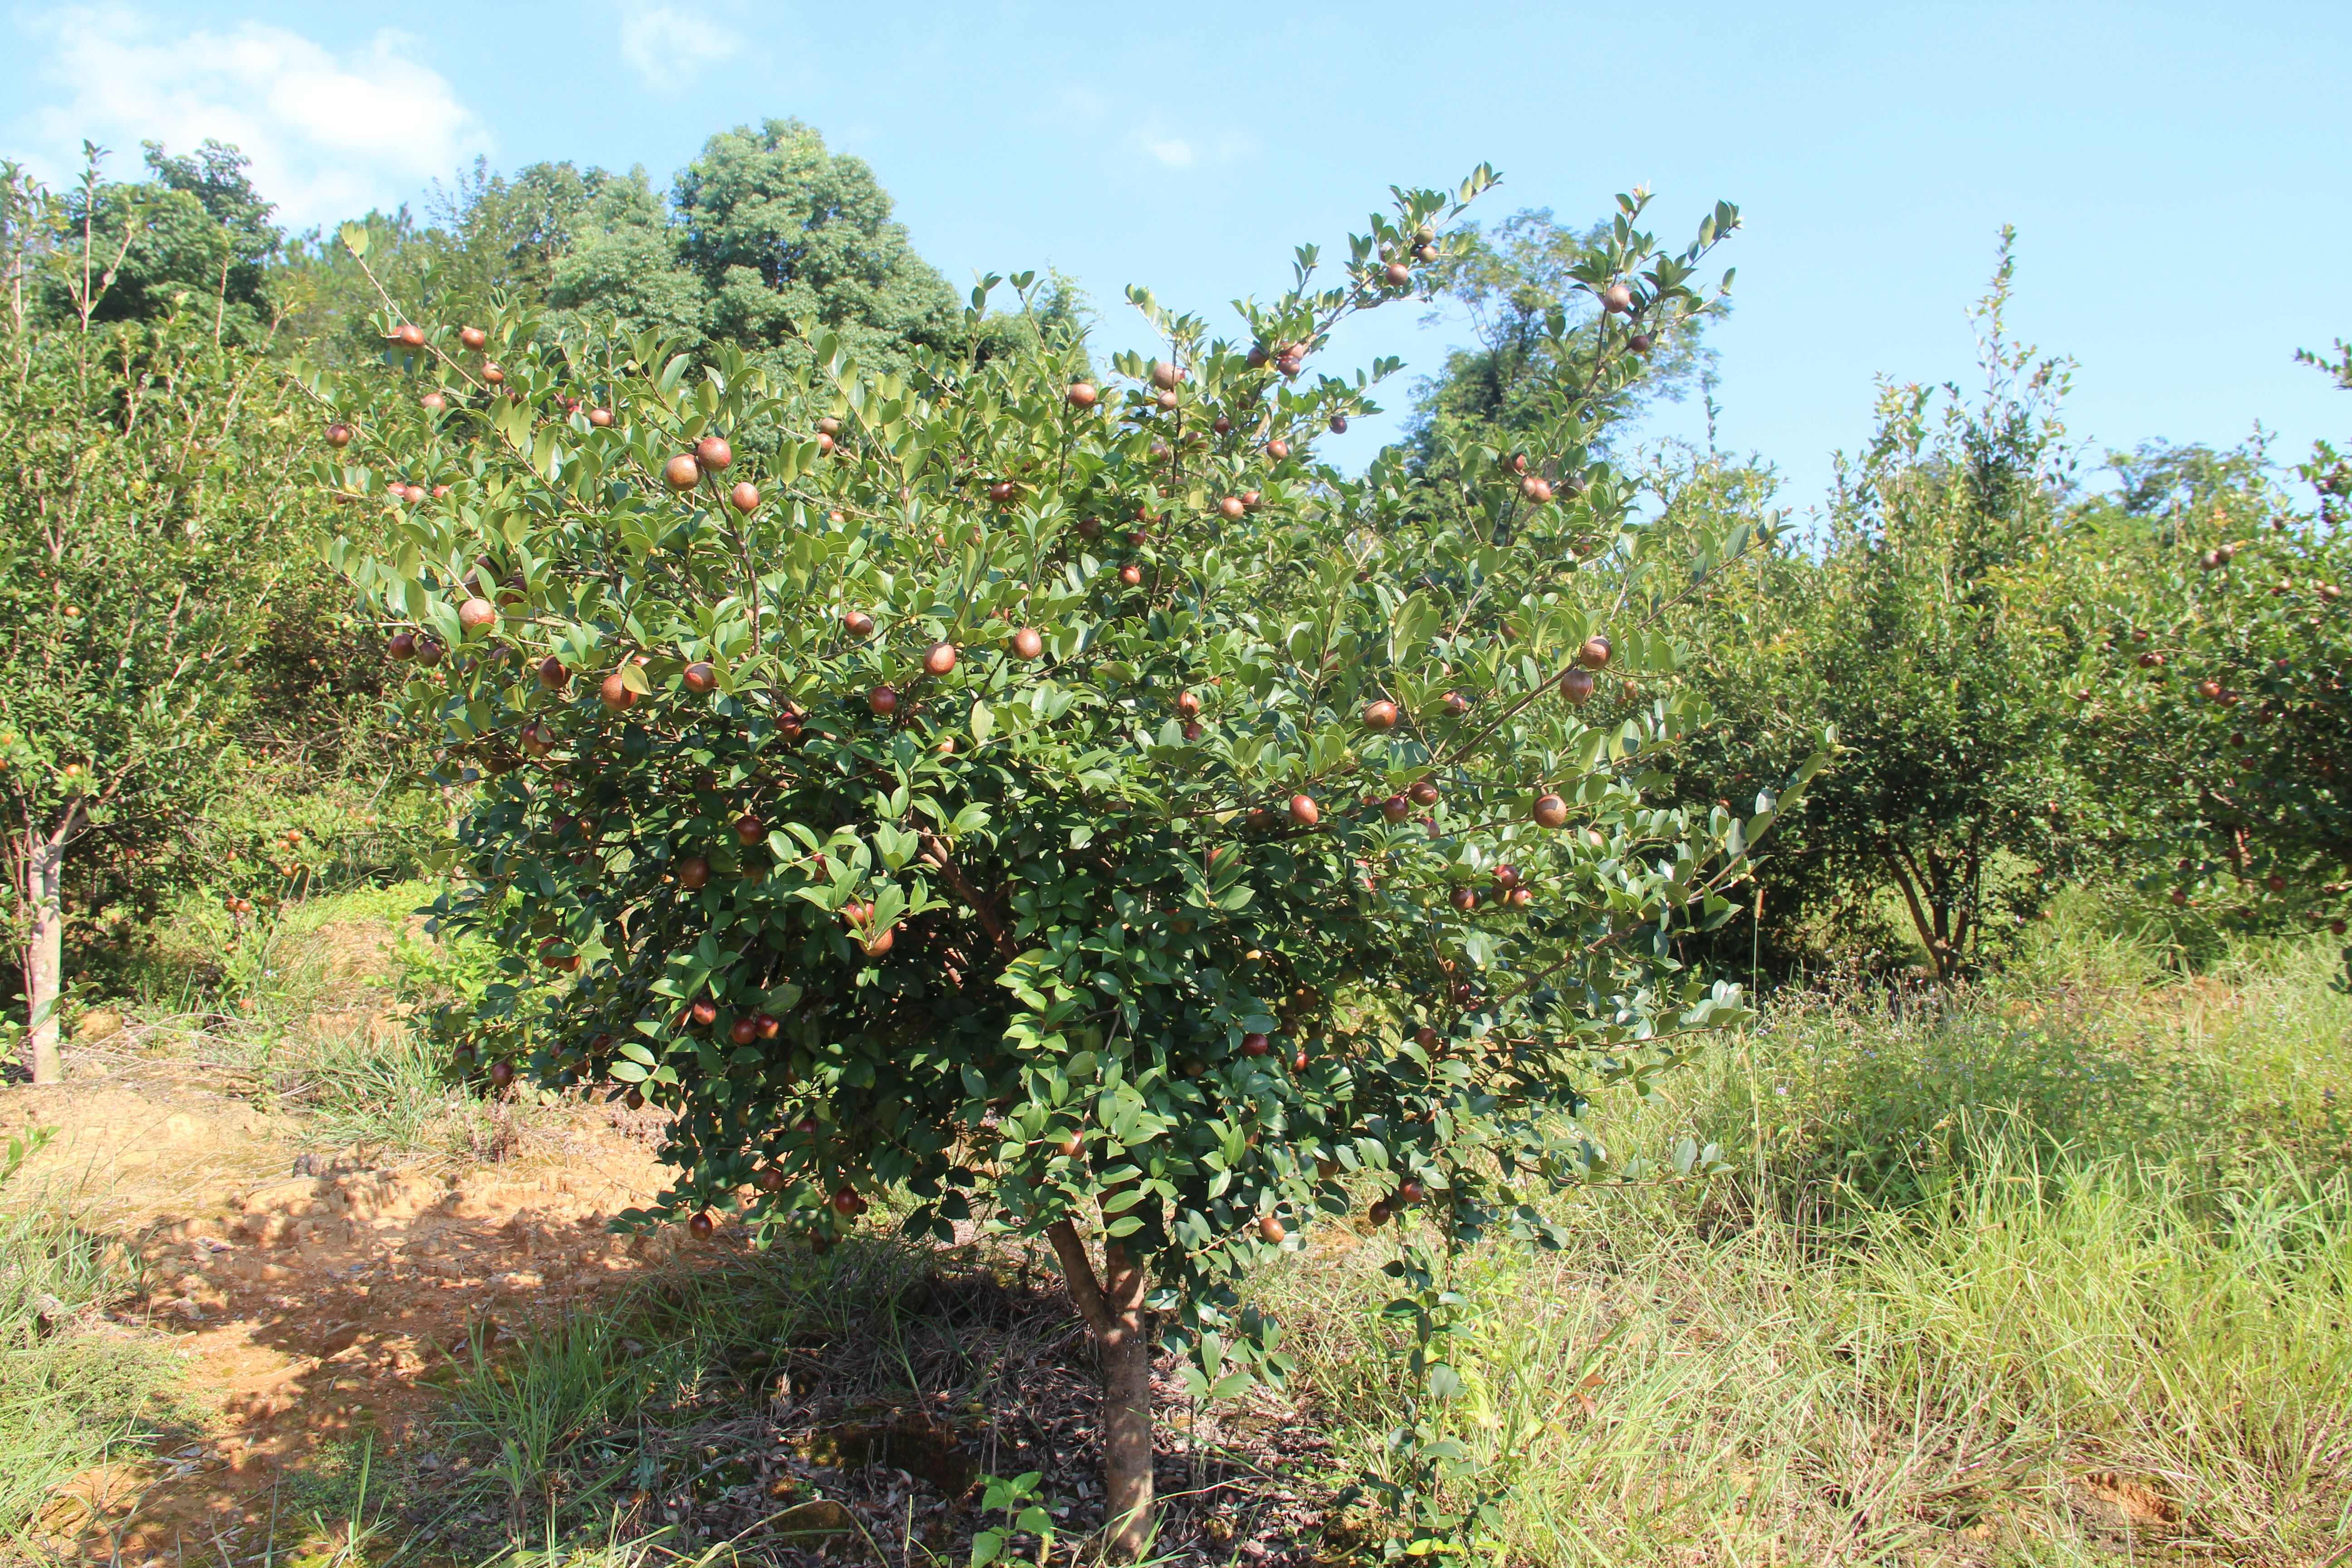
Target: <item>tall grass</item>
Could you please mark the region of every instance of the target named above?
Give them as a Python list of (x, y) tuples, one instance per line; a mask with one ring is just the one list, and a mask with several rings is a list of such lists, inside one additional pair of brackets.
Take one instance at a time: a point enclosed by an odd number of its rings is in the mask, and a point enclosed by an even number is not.
[(81, 1226), (72, 1205), (49, 1194), (25, 1191), (20, 1168), (35, 1140), (12, 1137), (0, 1151), (0, 1546), (28, 1553), (40, 1532), (40, 1515), (58, 1487), (102, 1463), (143, 1451), (168, 1410), (163, 1399), (174, 1378), (168, 1362), (150, 1342), (107, 1321), (106, 1310), (130, 1299), (136, 1288), (136, 1266), (124, 1248)]
[[(1491, 1472), (1513, 1478), (1507, 1552), (1524, 1563), (2010, 1561), (2122, 1563), (2152, 1545), (2238, 1560), (2317, 1560), (2352, 1542), (2352, 1169), (2334, 1101), (2352, 1060), (2352, 1013), (2332, 950), (2276, 944), (2230, 953), (2208, 977), (2169, 974), (2142, 943), (2077, 927), (2033, 946), (2007, 978), (1955, 996), (1843, 994), (1784, 998), (1750, 1035), (1608, 1129), (1614, 1141), (1643, 1146), (1687, 1132), (1723, 1142), (1742, 1174), (1710, 1187), (1590, 1190), (1560, 1205), (1570, 1245), (1546, 1256), (1488, 1247), (1462, 1258), (1458, 1282), (1481, 1313), (1457, 1424)], [(1311, 1257), (1268, 1285), (1268, 1300), (1299, 1328), (1305, 1394), (1335, 1422), (1349, 1461), (1377, 1471), (1402, 1407), (1380, 1316), (1388, 1238)]]

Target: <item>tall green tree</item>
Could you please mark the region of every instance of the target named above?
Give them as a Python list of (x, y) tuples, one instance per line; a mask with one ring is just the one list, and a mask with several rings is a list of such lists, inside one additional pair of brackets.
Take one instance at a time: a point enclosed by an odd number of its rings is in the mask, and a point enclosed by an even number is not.
[[(38, 298), (47, 313), (59, 319), (78, 316), (86, 304), (92, 322), (152, 321), (193, 300), (210, 310), (223, 336), (243, 342), (265, 338), (275, 317), (268, 298), (269, 268), (283, 239), (271, 219), (274, 207), (254, 189), (247, 174), (250, 160), (233, 147), (207, 140), (194, 154), (172, 155), (157, 142), (143, 143), (147, 180), (84, 179), (45, 208), (51, 247), (72, 253), (96, 270), (88, 278), (56, 268), (41, 275)], [(86, 145), (89, 163), (95, 169), (104, 153)]]
[[(422, 323), (396, 365), (310, 384), (367, 434), (323, 483), (395, 521), (339, 552), (411, 663), (400, 706), (422, 730), (489, 775), (462, 829), (467, 877), (437, 910), (501, 952), (501, 981), (441, 1023), (499, 1089), (523, 1072), (669, 1106), (677, 1186), (657, 1209), (707, 1235), (730, 1211), (765, 1235), (831, 1246), (887, 1186), (910, 1194), (909, 1231), (940, 1237), (974, 1221), (1048, 1241), (1102, 1353), (1107, 1546), (1132, 1560), (1151, 1536), (1154, 1336), (1163, 1328), (1195, 1394), (1223, 1396), (1286, 1365), (1276, 1328), (1239, 1299), (1245, 1275), (1369, 1190), (1378, 1221), (1428, 1205), (1450, 1246), (1489, 1230), (1556, 1238), (1528, 1184), (1583, 1181), (1609, 1160), (1572, 1122), (1585, 1088), (1662, 1072), (1737, 999), (1674, 961), (1672, 933), (1729, 916), (1719, 896), (1774, 815), (1655, 810), (1643, 795), (1652, 759), (1691, 715), (1671, 691), (1641, 721), (1589, 725), (1578, 703), (1595, 670), (1653, 680), (1676, 656), (1619, 584), (1590, 590), (1559, 541), (1627, 529), (1613, 481), (1562, 500), (1549, 480), (1584, 467), (1616, 367), (1592, 366), (1590, 404), (1533, 436), (1527, 470), (1465, 458), (1474, 493), (1433, 526), (1408, 513), (1393, 464), (1360, 481), (1315, 459), (1314, 442), (1366, 402), (1366, 379), (1307, 375), (1311, 356), (1347, 317), (1407, 297), (1445, 221), (1492, 181), (1481, 169), (1454, 194), (1402, 190), (1328, 279), (1310, 263), (1227, 338), (1133, 291), (1167, 347), (1090, 381), (1079, 343), (1039, 331), (990, 358), (911, 350), (912, 372), (872, 371), (828, 331), (780, 371), (725, 344), (703, 366), (659, 343), (502, 311), (488, 331), (506, 379), (471, 384), (450, 322)], [(1416, 1342), (1387, 1498), (1416, 1557), (1489, 1533), (1493, 1498), (1468, 1497), (1446, 1426), (1454, 1298), (1432, 1251), (1413, 1241), (1393, 1268)], [(1633, 318), (1706, 308), (1690, 278), (1733, 217), (1719, 206), (1690, 246), (1664, 253), (1637, 227), (1595, 259), (1587, 284)], [(1738, 528), (1653, 570), (1654, 592), (1712, 580), (1745, 550)], [(756, 455), (735, 444), (747, 427), (792, 433)], [(425, 406), (409, 373), (459, 390)]]
[(158, 313), (111, 312), (113, 260), (135, 228), (109, 237), (97, 216), (118, 208), (93, 163), (74, 192), (59, 198), (15, 171), (0, 193), (0, 268), (11, 303), (0, 331), (0, 864), (7, 873), (0, 910), (16, 954), (26, 1011), (26, 1062), (38, 1080), (58, 1076), (56, 1006), (64, 980), (65, 931), (76, 879), (103, 855), (132, 878), (149, 874), (142, 846), (186, 826), (219, 785), (252, 695), (245, 660), (264, 644), (273, 603), (289, 582), (315, 578), (327, 507), (285, 479), (319, 431), (260, 349), (223, 331), (226, 284), (152, 300)]
[(2045, 613), (2071, 560), (2063, 511), (2073, 486), (2060, 410), (2070, 366), (2008, 339), (2003, 320), (2014, 273), (2007, 233), (1993, 286), (1976, 311), (1985, 388), (1973, 402), (1956, 386), (1885, 385), (1873, 442), (1858, 458), (1839, 460), (1836, 490), (1812, 554), (1785, 551), (1737, 612), (1696, 634), (1710, 651), (1696, 679), (1727, 721), (1688, 768), (1686, 791), (1724, 795), (1810, 752), (1824, 725), (1837, 735), (1835, 761), (1780, 845), (1766, 892), (1780, 920), (1874, 923), (1881, 896), (1891, 898), (1940, 979), (1958, 974), (1988, 931), (2011, 923), (2034, 904), (2074, 843), (2083, 792), (2067, 763), (2074, 672), (2085, 633)]
[[(2321, 920), (2342, 931), (2352, 913), (2352, 548), (2339, 510), (2348, 481), (2344, 460), (2325, 442), (2297, 471), (2316, 504), (2298, 505), (2258, 446), (2219, 454), (2197, 447), (2146, 450), (2117, 465), (2125, 482), (2115, 498), (2085, 509), (2083, 521), (2099, 568), (2080, 577), (2099, 638), (2079, 678), (2089, 706), (2080, 743), (2082, 767), (2114, 784), (2118, 842), (2178, 905), (2200, 906), (2242, 926)], [(2339, 368), (2302, 355), (2333, 375)]]
[(1482, 447), (1507, 454), (1524, 447), (1529, 433), (1549, 427), (1565, 405), (1592, 406), (1596, 365), (1609, 363), (1605, 417), (1591, 420), (1601, 441), (1648, 401), (1683, 397), (1713, 363), (1701, 334), (1707, 317), (1728, 307), (1719, 297), (1706, 312), (1650, 311), (1636, 322), (1605, 308), (1591, 282), (1595, 263), (1631, 226), (1623, 215), (1577, 230), (1560, 224), (1549, 209), (1528, 209), (1465, 237), (1459, 250), (1435, 262), (1427, 289), (1433, 305), (1424, 324), (1447, 321), (1454, 309), (1467, 313), (1473, 342), (1450, 351), (1440, 372), (1420, 383), (1401, 455), (1433, 504), (1460, 477), (1453, 453)]

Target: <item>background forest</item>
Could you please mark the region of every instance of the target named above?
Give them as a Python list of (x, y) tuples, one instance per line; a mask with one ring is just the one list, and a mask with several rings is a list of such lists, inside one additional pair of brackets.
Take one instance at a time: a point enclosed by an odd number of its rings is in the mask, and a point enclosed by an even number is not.
[[(2352, 459), (2247, 445), (2089, 450), (2066, 427), (2070, 361), (2011, 334), (2032, 237), (1988, 234), (1971, 382), (1879, 384), (1874, 431), (1822, 496), (1788, 493), (1769, 455), (1641, 437), (1644, 408), (1714, 398), (1706, 310), (1654, 342), (1594, 283), (1646, 195), (1611, 214), (1489, 214), (1388, 269), (1396, 304), (1465, 319), (1465, 339), (1409, 386), (1406, 436), (1370, 465), (1400, 542), (1481, 528), (1464, 495), (1572, 425), (1623, 491), (1559, 498), (1639, 526), (1536, 538), (1627, 604), (1647, 560), (1754, 542), (1705, 592), (1665, 599), (1647, 665), (1604, 646), (1568, 702), (1644, 755), (1643, 796), (1723, 824), (1823, 762), (1716, 922), (1682, 930), (1660, 963), (1747, 984), (1759, 1014), (1610, 1106), (1617, 1207), (1562, 1201), (1540, 1263), (1499, 1246), (1463, 1253), (1441, 1291), (1401, 1238), (1297, 1250), (1247, 1289), (1293, 1324), (1291, 1400), (1202, 1419), (1232, 1389), (1183, 1367), (1189, 1490), (1169, 1492), (1155, 1562), (1301, 1561), (1481, 1550), (1509, 1563), (1747, 1561), (2123, 1562), (2158, 1540), (2219, 1560), (2320, 1561), (2352, 1539), (2352, 1347), (2336, 1311), (2352, 1267), (2344, 937), (2352, 909), (2344, 508)], [(428, 1026), (567, 959), (553, 927), (499, 940), (414, 918), (468, 882), (460, 829), (498, 788), (491, 752), (438, 745), (398, 713), (420, 634), (371, 612), (339, 569), (396, 536), (394, 507), (313, 482), (352, 436), (318, 388), (405, 364), (386, 321), (653, 334), (740, 379), (819, 375), (837, 353), (880, 375), (1070, 354), (1107, 305), (1049, 272), (996, 310), (926, 263), (872, 169), (795, 120), (722, 131), (669, 180), (563, 163), (463, 173), (426, 206), (289, 234), (231, 146), (101, 155), (62, 190), (8, 166), (0, 194), (0, 999), (9, 1080), (98, 1094), (171, 1070), (271, 1121), (266, 1152), (309, 1184), (425, 1172), (535, 1270), (554, 1254), (508, 1172), (650, 1161), (644, 1100), (531, 1087)], [(1038, 1309), (1025, 1255), (949, 1268), (907, 1242), (825, 1233), (766, 1270), (630, 1251), (647, 1269), (555, 1323), (474, 1304), (394, 1356), (363, 1418), (330, 1363), (377, 1331), (358, 1305), (310, 1342), (276, 1325), (359, 1277), (301, 1207), (208, 1226), (89, 1193), (94, 1165), (0, 1211), (0, 1552), (161, 1561), (216, 1495), (239, 1499), (223, 1560), (817, 1560), (775, 1511), (890, 1563), (1080, 1561), (1091, 1474), (1058, 1445), (1072, 1363), (1066, 1308)], [(137, 1328), (217, 1332), (223, 1315), (310, 1367), (294, 1438), (256, 1458), (270, 1414), (196, 1399)], [(992, 1456), (988, 1475), (841, 1458), (913, 1397)], [(30, 1192), (62, 1097), (0, 1116), (0, 1191)], [(1444, 1395), (1424, 1400), (1393, 1367), (1415, 1310), (1452, 1335)], [(775, 1436), (792, 1397), (824, 1406), (821, 1428)], [(2352, 391), (2352, 347), (2305, 359)], [(108, 1501), (90, 1477), (134, 1475), (134, 1500)]]

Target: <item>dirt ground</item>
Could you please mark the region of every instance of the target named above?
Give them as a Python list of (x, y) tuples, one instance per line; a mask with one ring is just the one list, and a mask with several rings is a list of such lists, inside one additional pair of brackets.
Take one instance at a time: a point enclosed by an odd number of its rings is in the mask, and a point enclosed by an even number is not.
[[(329, 1562), (360, 1455), (396, 1482), (371, 1496), (431, 1497), (462, 1466), (435, 1418), (458, 1367), (630, 1290), (752, 1264), (738, 1236), (697, 1242), (677, 1226), (622, 1236), (610, 1221), (663, 1189), (660, 1113), (579, 1101), (494, 1110), (465, 1155), (328, 1148), (249, 1053), (210, 1048), (184, 1027), (100, 1016), (68, 1045), (67, 1083), (0, 1087), (0, 1134), (50, 1129), (10, 1194), (68, 1194), (81, 1224), (137, 1254), (144, 1289), (105, 1327), (162, 1342), (184, 1363), (174, 1436), (145, 1458), (86, 1474), (50, 1500), (37, 1524), (58, 1555), (114, 1565)], [(967, 1246), (909, 1263), (902, 1249), (832, 1259), (821, 1288), (846, 1319), (887, 1316), (896, 1337), (886, 1356), (855, 1332), (779, 1347), (761, 1398), (690, 1433), (687, 1481), (619, 1495), (615, 1526), (625, 1536), (658, 1532), (674, 1551), (739, 1540), (767, 1563), (965, 1561), (982, 1474), (1042, 1470), (1069, 1530), (1100, 1522), (1095, 1380), (1089, 1346), (1048, 1266)], [(1163, 1543), (1177, 1563), (1314, 1562), (1319, 1509), (1286, 1478), (1328, 1448), (1302, 1413), (1270, 1395), (1189, 1411), (1168, 1366), (1159, 1391), (1170, 1436), (1160, 1456)], [(344, 1040), (407, 1026), (380, 982), (391, 932), (354, 926), (315, 933), (330, 972), (320, 1013), (281, 1023), (290, 1034)], [(446, 1538), (422, 1561), (466, 1562), (495, 1548), (501, 1526), (480, 1515), (475, 1542)]]
[(609, 1217), (660, 1191), (656, 1121), (581, 1106), (539, 1123), (507, 1160), (467, 1167), (303, 1148), (298, 1125), (240, 1100), (233, 1076), (167, 1063), (127, 1063), (79, 1050), (66, 1085), (0, 1089), (0, 1134), (44, 1126), (56, 1131), (20, 1177), (30, 1191), (49, 1181), (95, 1198), (90, 1213), (135, 1249), (144, 1266), (145, 1298), (121, 1315), (166, 1335), (187, 1366), (189, 1403), (214, 1414), (205, 1432), (154, 1467), (119, 1467), (88, 1478), (43, 1521), (95, 1556), (135, 1562), (179, 1555), (200, 1543), (207, 1559), (265, 1530), (290, 1476), (320, 1465), (325, 1450), (362, 1435), (395, 1452), (437, 1396), (424, 1379), (478, 1338), (492, 1346), (555, 1320), (668, 1257), (682, 1237), (613, 1235)]

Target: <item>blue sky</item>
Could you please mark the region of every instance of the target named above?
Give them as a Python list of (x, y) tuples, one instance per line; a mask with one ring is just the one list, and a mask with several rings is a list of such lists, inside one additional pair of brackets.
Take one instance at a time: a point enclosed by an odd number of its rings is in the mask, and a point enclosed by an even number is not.
[[(649, 4), (640, 0), (351, 9), (249, 2), (19, 9), (0, 20), (16, 100), (0, 100), (0, 148), (53, 179), (69, 173), (85, 135), (132, 167), (140, 140), (234, 140), (256, 157), (259, 180), (298, 225), (419, 197), (478, 152), (503, 168), (549, 157), (670, 173), (715, 129), (772, 115), (798, 115), (875, 164), (921, 250), (961, 285), (977, 269), (1055, 264), (1091, 290), (1113, 340), (1139, 342), (1119, 289), (1141, 280), (1169, 304), (1219, 311), (1234, 295), (1279, 288), (1293, 243), (1339, 240), (1394, 183), (1449, 184), (1482, 159), (1504, 173), (1486, 216), (1539, 205), (1580, 224), (1637, 183), (1656, 191), (1660, 233), (1679, 240), (1717, 197), (1740, 203), (1748, 226), (1719, 254), (1738, 268), (1736, 314), (1718, 330), (1722, 446), (1770, 458), (1800, 508), (1822, 494), (1833, 452), (1867, 437), (1874, 378), (1972, 378), (1967, 306), (1983, 289), (2001, 223), (2020, 226), (2019, 335), (2080, 362), (2068, 424), (2091, 452), (2150, 438), (2234, 443), (2263, 425), (2290, 459), (2319, 436), (2352, 436), (2352, 401), (2290, 356), (2352, 331), (2352, 149), (2340, 73), (2352, 50), (2352, 4), (1708, 5), (1195, 4), (1188, 5)], [(1370, 320), (1349, 349), (1431, 365), (1465, 328), (1398, 306)], [(1663, 410), (1650, 435), (1696, 435), (1696, 409)], [(1364, 457), (1393, 420), (1360, 423), (1349, 444)]]

